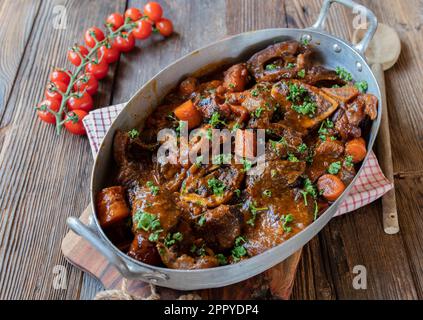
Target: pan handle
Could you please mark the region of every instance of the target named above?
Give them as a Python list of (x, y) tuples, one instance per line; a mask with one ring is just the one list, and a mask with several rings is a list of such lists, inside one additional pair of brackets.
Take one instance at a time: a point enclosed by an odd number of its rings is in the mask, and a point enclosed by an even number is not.
[(168, 276), (162, 273), (156, 272), (147, 268), (142, 272), (135, 272), (131, 270), (121, 257), (118, 256), (109, 245), (102, 240), (92, 228), (88, 226), (81, 222), (78, 218), (74, 217), (69, 217), (67, 220), (67, 224), (70, 229), (78, 235), (82, 237), (86, 240), (110, 262), (125, 278), (130, 279), (137, 279), (156, 284), (167, 280)]
[(365, 11), (368, 22), (369, 27), (364, 37), (360, 42), (353, 46), (355, 50), (363, 54), (364, 54), (370, 41), (373, 37), (376, 31), (378, 24), (377, 18), (372, 11), (365, 7), (351, 0), (325, 0), (317, 20), (311, 28), (316, 30), (323, 31), (325, 24), (331, 5), (335, 2), (343, 5), (352, 9), (362, 7)]

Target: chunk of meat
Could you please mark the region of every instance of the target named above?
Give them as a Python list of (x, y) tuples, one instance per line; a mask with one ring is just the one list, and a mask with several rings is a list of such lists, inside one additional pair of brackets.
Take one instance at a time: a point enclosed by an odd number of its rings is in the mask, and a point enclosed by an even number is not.
[(308, 152), (307, 151), (303, 153), (299, 152), (299, 148), (303, 141), (301, 134), (294, 130), (286, 126), (281, 125), (281, 130), (278, 130), (277, 140), (269, 140), (266, 144), (266, 160), (268, 161), (280, 159), (288, 156), (289, 153), (293, 154), (297, 156), (307, 156)]
[(213, 208), (229, 202), (233, 196), (235, 190), (240, 188), (241, 184), (244, 179), (245, 173), (243, 169), (243, 165), (236, 164), (234, 159), (230, 165), (214, 165), (212, 164), (199, 166), (195, 164), (191, 167), (186, 179), (184, 182), (184, 187), (181, 191), (181, 195), (180, 200), (198, 204), (204, 207)]
[(103, 228), (107, 228), (115, 225), (130, 216), (130, 210), (126, 202), (125, 195), (125, 189), (120, 186), (113, 186), (115, 187), (104, 188), (97, 196), (97, 200), (96, 204), (97, 210), (97, 216), (99, 220), (100, 224)]
[(303, 174), (306, 168), (306, 162), (294, 162), (283, 160), (275, 160), (273, 161), (266, 161), (263, 172), (259, 174), (247, 176), (246, 182), (247, 192), (253, 197), (258, 197), (262, 195), (263, 191), (268, 190), (273, 192), (273, 194), (277, 194), (284, 189), (296, 182), (299, 177)]
[(247, 84), (249, 80), (249, 73), (245, 63), (240, 63), (242, 64), (237, 64), (229, 68), (224, 74), (223, 85), (227, 91), (232, 92), (239, 92), (244, 91)]
[[(292, 79), (290, 82), (282, 81), (274, 85), (272, 89), (272, 97), (282, 105), (286, 110), (284, 122), (286, 125), (298, 130), (311, 128), (317, 125), (324, 120), (329, 117), (335, 112), (339, 105), (339, 103), (317, 88)], [(303, 103), (314, 104), (314, 109), (307, 114), (302, 114), (293, 108), (294, 105), (299, 106), (305, 104)]]
[(206, 255), (195, 257), (189, 256), (188, 254), (184, 254), (180, 255), (175, 246), (168, 248), (162, 244), (160, 242), (157, 246), (163, 263), (169, 268), (174, 269), (188, 270), (201, 269), (211, 268), (219, 266), (218, 261), (216, 257), (210, 255)]
[(356, 98), (360, 93), (358, 89), (354, 86), (343, 86), (345, 87), (326, 88), (322, 88), (321, 90), (333, 98), (343, 103), (347, 103)]
[(322, 66), (314, 66), (307, 70), (304, 80), (307, 84), (320, 87), (321, 86), (325, 86), (340, 85), (344, 85), (346, 82), (339, 78), (339, 77), (335, 71), (326, 69)]
[(156, 245), (148, 240), (148, 233), (141, 231), (136, 233), (136, 234), (128, 252), (128, 255), (133, 258), (144, 263), (157, 266), (160, 265), (161, 261), (160, 255), (159, 255), (157, 250)]
[(163, 230), (163, 234), (167, 232), (178, 224), (179, 218), (181, 216), (181, 212), (176, 205), (176, 202), (178, 195), (161, 189), (157, 190), (151, 189), (151, 187), (143, 186), (145, 187), (140, 187), (135, 190), (132, 196), (131, 202), (132, 206), (132, 214), (134, 233), (139, 232), (136, 212), (143, 212), (148, 213), (157, 217), (160, 223), (160, 229)]
[(307, 175), (313, 183), (321, 176), (325, 174), (332, 163), (340, 161), (344, 152), (344, 147), (341, 141), (337, 141), (327, 140), (325, 141), (320, 141), (317, 145), (315, 149), (315, 153), (312, 164), (307, 168)]
[(236, 238), (241, 235), (241, 229), (243, 217), (242, 215), (236, 206), (221, 205), (214, 209), (206, 211), (204, 216), (205, 222), (199, 229), (200, 233), (209, 246), (220, 251), (233, 247)]
[(181, 83), (179, 86), (179, 92), (182, 96), (187, 97), (191, 96), (196, 90), (199, 84), (197, 79), (193, 77), (188, 77), (188, 78), (181, 82)]
[(377, 109), (378, 101), (376, 97), (371, 95), (359, 95), (355, 100), (345, 106), (347, 107), (335, 116), (335, 128), (338, 132), (341, 137), (345, 140), (361, 137), (361, 130), (360, 126), (367, 116), (372, 119), (376, 119), (377, 115)]
[[(280, 244), (303, 229), (314, 220), (314, 203), (312, 202), (305, 205), (301, 194), (294, 189), (286, 189), (278, 195), (278, 200), (276, 201), (262, 199), (258, 200), (257, 206), (268, 210), (258, 213), (253, 226), (248, 226), (244, 236), (247, 241), (244, 246), (247, 250), (249, 256), (254, 256), (259, 254)], [(289, 214), (293, 215), (293, 221), (286, 223), (284, 229), (284, 218)]]
[[(286, 41), (272, 45), (254, 55), (248, 60), (247, 65), (250, 72), (257, 81), (276, 81), (285, 78), (296, 78), (299, 70), (296, 65), (293, 68), (292, 64), (297, 64), (301, 67), (306, 67), (307, 63), (309, 47), (300, 45), (297, 41)], [(276, 60), (276, 63), (272, 63)]]

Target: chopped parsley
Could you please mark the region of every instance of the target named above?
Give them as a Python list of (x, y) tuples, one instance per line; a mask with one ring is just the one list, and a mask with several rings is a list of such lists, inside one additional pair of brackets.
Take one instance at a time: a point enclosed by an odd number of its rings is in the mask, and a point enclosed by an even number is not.
[(145, 231), (150, 231), (152, 232), (149, 237), (149, 241), (154, 242), (158, 241), (159, 235), (163, 230), (162, 228), (161, 230), (161, 225), (159, 220), (155, 215), (139, 210), (135, 213), (134, 217), (134, 221), (135, 219), (137, 229), (141, 229)]
[(307, 197), (309, 195), (313, 197), (314, 199), (317, 198), (317, 190), (316, 188), (308, 178), (304, 180), (304, 187), (301, 193), (303, 196), (305, 205), (308, 206)]
[(157, 185), (156, 187), (152, 181), (148, 181), (146, 184), (146, 186), (150, 189), (151, 193), (155, 196), (157, 195), (160, 189)]
[(226, 189), (226, 185), (221, 181), (217, 179), (213, 178), (209, 180), (208, 181), (208, 187), (212, 189), (213, 194), (219, 197), (223, 196), (224, 192)]
[(266, 66), (266, 70), (268, 71), (272, 71), (277, 69), (277, 66), (274, 64), (269, 64)]
[(295, 68), (296, 64), (292, 63), (288, 63), (286, 66), (286, 68), (291, 69)]
[(140, 136), (140, 132), (136, 129), (131, 129), (133, 130), (128, 131), (128, 135), (131, 139), (135, 139), (139, 137)]
[(305, 153), (308, 149), (307, 145), (304, 143), (302, 143), (297, 149), (297, 151), (301, 153)]
[(254, 97), (258, 97), (259, 93), (257, 89), (253, 89), (255, 90), (251, 90), (251, 95)]
[(272, 191), (268, 190), (264, 190), (263, 193), (263, 195), (270, 198), (272, 195)]
[(199, 220), (198, 219), (198, 224), (199, 226), (203, 226), (206, 221), (206, 218), (204, 214), (202, 215), (201, 216)]
[(234, 191), (237, 197), (240, 197), (241, 193), (241, 190), (239, 189), (237, 189)]
[(212, 163), (218, 165), (226, 164), (230, 164), (231, 163), (232, 155), (230, 154), (218, 154), (220, 155), (215, 155), (213, 158)]
[(182, 233), (178, 232), (173, 234), (168, 233), (164, 241), (164, 245), (169, 248), (169, 247), (173, 245), (178, 241), (178, 242), (182, 241), (183, 237)]
[(241, 236), (238, 236), (235, 241), (235, 245), (231, 252), (232, 253), (232, 257), (234, 262), (238, 262), (243, 256), (247, 255), (247, 252), (243, 244), (246, 242), (245, 238)]
[(353, 157), (351, 156), (347, 156), (344, 161), (345, 166), (349, 168), (353, 167)]
[(305, 46), (309, 45), (310, 41), (308, 38), (304, 37), (301, 41), (301, 43)]
[(272, 169), (271, 172), (271, 177), (273, 178), (277, 176), (277, 171), (274, 169)]
[(177, 126), (176, 131), (179, 135), (185, 127), (186, 126), (186, 122), (184, 121), (179, 121), (178, 124), (178, 128)]
[[(334, 127), (334, 123), (331, 120), (327, 119), (324, 121), (323, 121), (319, 129), (318, 133), (320, 134), (319, 136), (322, 141), (326, 141), (326, 135), (330, 134), (329, 133), (328, 128), (332, 128)], [(336, 138), (335, 139), (336, 141)]]
[(231, 83), (229, 84), (229, 88), (234, 89), (235, 88), (235, 84)]
[(303, 70), (298, 71), (297, 76), (301, 78), (305, 78), (306, 73), (305, 69), (301, 69)]
[(368, 85), (367, 81), (363, 81), (365, 80), (361, 81), (355, 83), (355, 87), (362, 93), (366, 93), (368, 89)]
[(219, 265), (226, 265), (228, 262), (226, 257), (222, 254), (217, 254), (215, 257), (217, 258)]
[(302, 86), (298, 86), (297, 84), (289, 84), (289, 93), (287, 96), (287, 100), (293, 103), (297, 103), (298, 102), (307, 94), (307, 90)]
[(198, 256), (205, 256), (206, 254), (204, 243), (201, 247), (198, 248), (194, 243), (191, 247), (190, 252), (197, 255)]
[(342, 80), (347, 81), (352, 81), (353, 79), (352, 75), (345, 69), (341, 67), (336, 67), (336, 73)]
[(198, 156), (195, 161), (195, 165), (198, 167), (200, 167), (204, 159), (204, 156), (202, 155), (200, 156)]
[(292, 109), (298, 113), (304, 115), (313, 115), (316, 111), (317, 107), (316, 103), (315, 103), (311, 101), (306, 101), (301, 105), (292, 105)]
[(206, 137), (208, 140), (212, 140), (213, 135), (213, 131), (212, 128), (208, 128), (206, 133)]
[(267, 207), (261, 208), (257, 208), (255, 205), (257, 204), (250, 204), (249, 207), (250, 213), (251, 211), (252, 216), (246, 223), (252, 226), (254, 226), (255, 222), (258, 212), (263, 211), (269, 210), (268, 209)]
[(260, 118), (261, 115), (264, 109), (261, 107), (257, 108), (252, 114), (252, 116), (255, 118)]
[(331, 164), (330, 165), (328, 169), (328, 173), (335, 175), (338, 174), (342, 166), (342, 165), (340, 161), (336, 161), (338, 162), (335, 162)]
[(290, 153), (288, 155), (288, 161), (293, 162), (299, 162), (299, 160), (294, 154)]
[(209, 124), (213, 127), (215, 127), (221, 124), (221, 125), (225, 126), (227, 124), (222, 120), (220, 118), (220, 114), (218, 112), (214, 112), (212, 115), (210, 121), (209, 119)]
[(252, 166), (252, 162), (250, 160), (246, 159), (242, 159), (241, 162), (242, 163), (244, 167), (243, 170), (245, 172), (249, 172), (247, 171), (251, 170)]
[(292, 214), (288, 214), (286, 215), (282, 215), (281, 217), (282, 227), (285, 233), (290, 233), (292, 231), (292, 227), (288, 226), (288, 224), (292, 222), (294, 219), (293, 215)]

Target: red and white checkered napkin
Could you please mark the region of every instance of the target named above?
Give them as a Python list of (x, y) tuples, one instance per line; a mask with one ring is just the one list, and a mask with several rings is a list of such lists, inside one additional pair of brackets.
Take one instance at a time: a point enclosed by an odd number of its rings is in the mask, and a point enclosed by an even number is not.
[[(380, 168), (375, 154), (371, 152), (370, 156), (365, 164), (359, 177), (348, 196), (341, 205), (336, 215), (340, 215), (355, 210), (368, 204), (374, 201), (393, 188), (393, 185), (384, 176)], [(98, 151), (99, 146), (107, 131), (113, 121), (124, 107), (125, 103), (92, 111), (83, 121), (85, 126), (90, 143), (94, 158)]]

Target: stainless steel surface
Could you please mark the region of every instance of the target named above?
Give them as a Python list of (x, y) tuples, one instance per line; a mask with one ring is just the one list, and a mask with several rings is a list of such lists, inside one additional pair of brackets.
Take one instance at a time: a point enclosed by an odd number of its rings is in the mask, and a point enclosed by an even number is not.
[[(368, 40), (355, 47), (343, 40), (326, 33), (321, 29), (332, 0), (326, 0), (316, 25), (308, 29), (269, 29), (241, 34), (220, 41), (198, 50), (180, 59), (160, 72), (134, 95), (110, 128), (100, 148), (93, 170), (91, 188), (92, 207), (95, 208), (95, 195), (107, 182), (110, 168), (113, 164), (112, 155), (113, 137), (117, 129), (129, 130), (134, 127), (142, 127), (143, 122), (159, 103), (162, 98), (184, 77), (197, 71), (208, 65), (212, 65), (222, 61), (233, 62), (245, 58), (272, 43), (285, 40), (309, 38), (317, 51), (316, 58), (322, 65), (333, 69), (339, 65), (350, 71), (355, 79), (368, 81), (369, 91), (381, 99), (380, 91), (376, 80), (362, 53), (366, 47)], [(355, 183), (357, 176), (339, 199), (311, 225), (301, 232), (280, 245), (261, 254), (236, 264), (211, 269), (195, 270), (175, 270), (151, 266), (132, 259), (115, 247), (104, 234), (94, 212), (92, 220), (92, 230), (83, 226), (71, 219), (69, 227), (88, 240), (114, 264), (126, 276), (143, 280), (152, 279), (155, 284), (181, 290), (189, 290), (220, 287), (238, 282), (256, 275), (280, 263), (302, 247), (322, 229), (330, 220)], [(372, 149), (381, 120), (381, 108), (377, 119), (373, 122), (368, 142), (368, 150)], [(351, 1), (338, 0), (339, 3), (350, 6), (357, 5)], [(369, 13), (372, 22), (377, 25), (373, 13)], [(369, 31), (368, 38), (373, 35)]]

